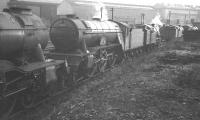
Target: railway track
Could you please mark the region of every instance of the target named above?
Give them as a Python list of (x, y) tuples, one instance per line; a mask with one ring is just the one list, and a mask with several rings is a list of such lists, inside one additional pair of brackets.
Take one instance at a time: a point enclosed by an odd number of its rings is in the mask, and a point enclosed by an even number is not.
[[(48, 102), (46, 101), (51, 101), (52, 99), (65, 93), (68, 93), (74, 90), (75, 89), (76, 89), (82, 85), (83, 85), (83, 83), (89, 82), (91, 80), (97, 77), (102, 75), (104, 73), (98, 73), (93, 76), (94, 77), (88, 78), (82, 78), (78, 79), (76, 84), (72, 87), (71, 88), (67, 87), (60, 91), (50, 96), (48, 96), (44, 98), (38, 102), (30, 108), (24, 108), (22, 107), (17, 109), (17, 111), (13, 111), (13, 112), (9, 117), (4, 119), (5, 120), (15, 120), (15, 117), (19, 116), (25, 112), (29, 109), (31, 109), (35, 107), (37, 107), (43, 103)], [(107, 72), (111, 70), (115, 67), (116, 67), (121, 64), (121, 63), (119, 64), (114, 66), (110, 68), (108, 68), (103, 72)]]
[[(65, 93), (69, 93), (74, 90), (76, 89), (85, 83), (86, 83), (93, 79), (99, 77), (97, 76), (101, 76), (104, 73), (109, 71), (119, 66), (128, 60), (132, 60), (131, 61), (140, 56), (142, 56), (149, 53), (150, 52), (143, 52), (143, 54), (141, 54), (141, 53), (136, 56), (131, 56), (127, 57), (127, 56), (119, 63), (108, 68), (103, 72), (99, 72), (97, 73), (92, 77), (85, 78), (83, 77), (76, 80), (77, 81), (76, 84), (72, 85), (71, 87), (67, 87), (60, 91), (50, 96), (47, 96), (38, 102), (34, 105), (33, 106), (32, 108), (37, 107), (43, 103), (48, 102), (46, 101), (51, 101), (52, 99)], [(19, 108), (17, 112), (15, 111), (6, 119), (4, 120), (15, 120), (14, 118), (21, 115), (29, 109), (32, 109), (30, 108)], [(158, 46), (160, 47), (156, 49), (160, 49), (159, 48), (164, 46), (164, 44), (161, 45), (163, 46)], [(155, 50), (154, 49), (152, 50), (151, 51), (151, 52)]]

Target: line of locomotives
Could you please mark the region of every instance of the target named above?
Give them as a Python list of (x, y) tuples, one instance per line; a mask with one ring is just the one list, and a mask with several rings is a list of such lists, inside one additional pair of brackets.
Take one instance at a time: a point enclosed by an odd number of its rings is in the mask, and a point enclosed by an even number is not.
[[(76, 18), (59, 18), (51, 25), (50, 30), (45, 26), (40, 17), (33, 14), (29, 8), (10, 7), (0, 12), (0, 119), (7, 118), (16, 108), (16, 106), (20, 106), (24, 108), (29, 108), (34, 106), (38, 102), (38, 98), (44, 98), (76, 84), (81, 79), (92, 77), (96, 74), (102, 72), (111, 67), (121, 62), (126, 56), (134, 56), (144, 51), (147, 51), (159, 45), (159, 37), (158, 32), (152, 25), (140, 25), (132, 27), (126, 24), (113, 21), (87, 20), (83, 20)], [(49, 40), (53, 43), (55, 49), (44, 50), (46, 47)]]

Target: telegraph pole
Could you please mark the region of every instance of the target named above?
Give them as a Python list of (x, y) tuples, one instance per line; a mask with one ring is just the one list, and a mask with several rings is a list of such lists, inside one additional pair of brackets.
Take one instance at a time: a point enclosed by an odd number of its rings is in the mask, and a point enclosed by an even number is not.
[(101, 12), (101, 20), (103, 16), (103, 7), (100, 8)]
[(144, 24), (144, 20), (145, 14), (143, 12), (141, 15), (141, 24)]
[(113, 18), (114, 14), (114, 8), (111, 8), (111, 12), (112, 20), (115, 18)]
[(186, 24), (186, 20), (187, 16), (185, 13), (184, 24)]
[(169, 25), (171, 21), (171, 11), (169, 11)]

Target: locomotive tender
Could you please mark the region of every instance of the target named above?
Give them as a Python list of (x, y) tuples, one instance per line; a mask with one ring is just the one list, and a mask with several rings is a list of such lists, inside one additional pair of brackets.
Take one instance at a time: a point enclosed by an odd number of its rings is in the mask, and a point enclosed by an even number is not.
[(65, 62), (57, 60), (46, 61), (44, 55), (43, 50), (46, 46), (49, 38), (48, 30), (40, 18), (32, 13), (30, 9), (26, 8), (13, 7), (6, 9), (0, 13), (0, 107), (1, 105), (0, 114), (0, 119), (6, 118), (12, 111), (16, 105), (20, 105), (24, 107), (30, 107), (34, 105), (36, 101), (37, 96), (44, 95), (47, 89), (52, 92), (56, 88), (51, 88), (52, 84), (56, 84), (58, 88), (63, 85), (65, 79), (62, 73), (66, 73)]

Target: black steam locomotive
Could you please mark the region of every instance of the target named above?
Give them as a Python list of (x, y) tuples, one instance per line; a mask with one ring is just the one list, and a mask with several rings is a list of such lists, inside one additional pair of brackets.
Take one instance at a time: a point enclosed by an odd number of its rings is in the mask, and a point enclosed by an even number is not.
[(15, 107), (16, 105), (20, 105), (27, 108), (32, 106), (35, 104), (37, 96), (44, 96), (47, 92), (52, 93), (55, 89), (63, 87), (65, 82), (65, 77), (67, 74), (65, 63), (64, 61), (56, 60), (46, 60), (44, 56), (43, 50), (46, 46), (49, 39), (48, 29), (45, 26), (40, 18), (32, 13), (30, 9), (24, 8), (19, 8), (11, 7), (13, 8), (6, 9), (2, 12), (0, 12), (0, 119), (6, 118)]
[[(57, 19), (51, 26), (49, 32), (40, 18), (32, 13), (30, 9), (26, 8), (22, 8), (12, 7), (13, 8), (6, 9), (0, 13), (0, 78), (0, 118), (5, 118), (10, 114), (17, 104), (27, 108), (31, 107), (38, 101), (37, 98), (41, 96), (45, 96), (56, 92), (63, 89), (71, 83), (74, 84), (79, 80), (84, 78), (93, 77), (96, 73), (103, 72), (107, 69), (121, 62), (125, 56), (134, 56), (144, 51), (147, 51), (157, 46), (160, 40), (157, 29), (151, 25), (147, 25), (129, 26), (128, 24), (111, 21), (102, 21), (98, 19), (89, 21), (87, 20), (81, 20), (77, 18), (68, 18), (66, 17)], [(47, 50), (44, 54), (44, 50), (50, 38), (55, 48), (52, 50)]]
[(50, 30), (50, 34), (51, 40), (56, 49), (46, 54), (48, 58), (55, 59), (59, 59), (61, 60), (66, 59), (68, 62), (73, 80), (81, 78), (84, 76), (89, 77), (93, 76), (96, 72), (103, 72), (108, 67), (110, 67), (121, 60), (123, 55), (122, 47), (120, 43), (123, 43), (122, 32), (120, 28), (116, 23), (109, 21), (104, 21), (96, 20), (90, 21), (82, 20), (74, 18), (62, 18), (55, 21), (52, 25)]
[(100, 19), (90, 20), (83, 20), (76, 18), (69, 18), (65, 17), (67, 18), (62, 18), (58, 19), (51, 25), (50, 32), (50, 37), (52, 42), (55, 47), (55, 49), (46, 53), (47, 58), (63, 60), (67, 60), (69, 65), (71, 74), (71, 78), (74, 81), (80, 80), (83, 77), (90, 77), (99, 72), (104, 72), (106, 68), (112, 67), (117, 63), (121, 62), (125, 56), (133, 56), (142, 52), (150, 49), (158, 45), (159, 39), (158, 32), (154, 26), (148, 25), (129, 26), (128, 24), (111, 21), (101, 21)]

